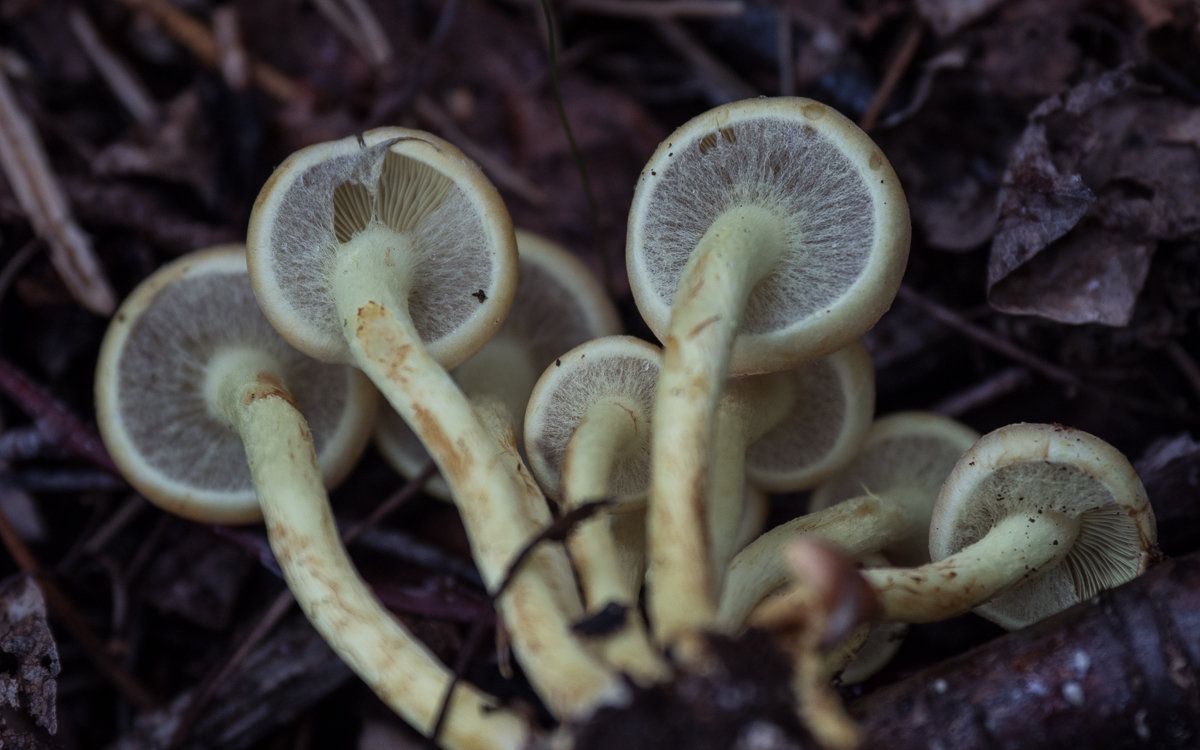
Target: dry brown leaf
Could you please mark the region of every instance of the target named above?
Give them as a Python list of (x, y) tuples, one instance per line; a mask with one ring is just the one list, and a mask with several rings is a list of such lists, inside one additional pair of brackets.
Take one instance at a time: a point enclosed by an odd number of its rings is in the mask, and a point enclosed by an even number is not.
[(1012, 151), (1000, 198), (1000, 223), (992, 245), (988, 274), (989, 302), (1003, 312), (1037, 315), (1065, 323), (1098, 323), (1114, 326), (1127, 326), (1159, 240), (1180, 240), (1200, 234), (1200, 151), (1185, 138), (1198, 110), (1141, 85), (1126, 71), (1115, 71), (1094, 78), (1040, 104), (1031, 115), (1029, 125)]
[[(19, 574), (0, 583), (0, 698), (0, 706), (10, 707), (17, 716), (28, 718), (52, 735), (57, 731), (56, 697), (57, 693), (56, 679), (61, 667), (55, 642), (46, 620), (46, 607), (40, 590), (32, 578)], [(42, 744), (14, 723), (0, 722), (0, 747), (36, 747)]]

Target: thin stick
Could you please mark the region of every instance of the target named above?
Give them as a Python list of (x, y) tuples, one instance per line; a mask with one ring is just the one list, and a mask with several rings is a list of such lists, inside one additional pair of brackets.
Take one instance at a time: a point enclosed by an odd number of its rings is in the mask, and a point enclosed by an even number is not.
[[(144, 11), (160, 25), (170, 36), (189, 50), (202, 64), (215, 68), (220, 65), (220, 54), (216, 40), (204, 24), (164, 0), (121, 0), (131, 9)], [(298, 90), (296, 82), (272, 66), (259, 62), (252, 62), (251, 67), (253, 81), (258, 88), (277, 101), (288, 103), (296, 98)]]
[(701, 46), (682, 26), (672, 20), (660, 20), (655, 22), (655, 28), (665, 41), (694, 68), (710, 103), (715, 105), (756, 96), (758, 92), (739, 77), (719, 59)]
[(117, 99), (139, 124), (148, 125), (158, 118), (158, 108), (152, 96), (128, 66), (110, 50), (100, 37), (87, 13), (78, 7), (72, 7), (68, 13), (69, 25), (97, 72)]
[(1166, 348), (1166, 353), (1184, 377), (1196, 395), (1200, 397), (1200, 367), (1187, 351), (1173, 340)]
[(140, 710), (148, 710), (155, 707), (157, 702), (145, 687), (126, 671), (110, 656), (101, 640), (95, 634), (71, 601), (44, 571), (40, 563), (23, 541), (5, 514), (0, 509), (0, 541), (21, 570), (35, 579), (42, 590), (47, 605), (69, 634), (81, 647), (89, 659), (102, 675), (133, 705)]
[(1011, 366), (968, 388), (946, 397), (930, 408), (933, 412), (951, 417), (958, 417), (970, 411), (993, 401), (1029, 383), (1031, 379), (1029, 371), (1025, 367)]
[(4, 173), (21, 208), (36, 234), (48, 244), (52, 264), (73, 298), (89, 311), (103, 315), (112, 314), (116, 304), (115, 296), (95, 253), (89, 237), (76, 223), (59, 182), (51, 167), (40, 139), (30, 120), (20, 106), (7, 78), (0, 68), (0, 170)]
[(742, 15), (745, 11), (745, 3), (740, 0), (572, 0), (566, 7), (571, 11), (621, 17), (661, 19), (680, 18), (727, 18)]
[(875, 128), (882, 110), (890, 99), (897, 85), (913, 61), (924, 33), (924, 25), (918, 18), (909, 24), (899, 48), (890, 61), (883, 79), (859, 122), (859, 126), (865, 131), (869, 132)]

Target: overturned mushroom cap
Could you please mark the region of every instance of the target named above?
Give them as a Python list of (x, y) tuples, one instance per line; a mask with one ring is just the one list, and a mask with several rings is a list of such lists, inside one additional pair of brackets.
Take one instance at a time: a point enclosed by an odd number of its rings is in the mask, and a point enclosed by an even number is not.
[(170, 512), (198, 521), (228, 523), (252, 522), (261, 517), (241, 438), (211, 411), (208, 389), (224, 352), (256, 352), (282, 377), (300, 412), (306, 416), (325, 483), (336, 484), (353, 466), (369, 434), (375, 394), (357, 370), (314, 361), (289, 346), (272, 328), (257, 307), (247, 275), (244, 248), (233, 245), (192, 253), (164, 267), (145, 280), (120, 307), (104, 339), (97, 368), (96, 397), (99, 426), (103, 440), (123, 474), (143, 495)]
[(907, 258), (910, 230), (906, 200), (894, 171), (872, 140), (841, 114), (815, 101), (797, 98), (749, 99), (718, 107), (687, 122), (662, 143), (641, 173), (628, 224), (627, 259), (630, 283), (639, 310), (660, 341), (666, 336), (676, 291), (688, 259), (715, 220), (733, 208), (757, 208), (780, 219), (787, 247), (780, 260), (749, 296), (733, 351), (731, 373), (775, 371), (840, 348), (862, 335), (887, 309), (897, 291)]
[[(615, 334), (620, 328), (619, 316), (599, 282), (581, 262), (558, 244), (532, 233), (518, 230), (519, 278), (516, 296), (503, 326), (483, 348), (454, 371), (454, 376), (469, 397), (481, 393), (499, 393), (514, 411), (516, 434), (521, 434), (521, 420), (536, 378), (558, 355), (592, 338)], [(378, 447), (390, 464), (404, 476), (416, 476), (431, 460), (423, 445), (395, 411), (387, 407), (379, 418), (375, 436)], [(424, 487), (432, 495), (444, 499), (451, 497), (447, 485), (437, 476)]]
[(661, 360), (661, 350), (647, 343), (629, 336), (610, 336), (586, 343), (557, 358), (539, 380), (530, 398), (525, 420), (525, 443), (531, 469), (548, 497), (560, 498), (561, 469), (569, 441), (592, 404), (602, 399), (612, 399), (625, 404), (642, 437), (636, 444), (626, 446), (610, 482), (613, 493), (619, 496), (641, 495), (647, 491), (650, 473), (648, 430)]
[(258, 196), (250, 222), (248, 242), (249, 269), (258, 299), (271, 323), (297, 348), (323, 361), (352, 362), (332, 296), (331, 275), (339, 245), (367, 232), (376, 232), (382, 244), (393, 242), (396, 232), (405, 238), (409, 268), (397, 269), (396, 282), (416, 328), (432, 355), (445, 367), (455, 366), (476, 351), (502, 322), (515, 288), (516, 257), (510, 218), (498, 194), (475, 164), (449, 143), (425, 132), (389, 127), (299, 150), (277, 168)]
[(1055, 513), (1079, 520), (1079, 532), (1065, 559), (1008, 589), (974, 611), (1008, 629), (1020, 628), (1135, 577), (1145, 570), (1156, 540), (1156, 523), (1142, 483), (1126, 458), (1112, 446), (1089, 433), (1058, 425), (1014, 423), (983, 436), (963, 458), (944, 484), (933, 514), (929, 548), (934, 561), (943, 559), (983, 537), (1002, 518), (1024, 514), (1035, 520), (1043, 513)]
[(795, 491), (816, 485), (849, 463), (862, 445), (874, 416), (875, 387), (873, 366), (869, 354), (859, 341), (832, 354), (810, 362), (777, 377), (787, 376), (797, 396), (785, 415), (767, 415), (777, 422), (772, 429), (752, 444), (747, 450), (745, 471), (748, 480), (758, 487), (775, 492)]
[(942, 485), (960, 458), (976, 441), (978, 433), (951, 419), (930, 413), (904, 412), (880, 418), (871, 428), (859, 454), (850, 465), (812, 493), (810, 511), (820, 510), (845, 500), (871, 494), (902, 504), (913, 525), (911, 532), (882, 551), (894, 564), (908, 566), (921, 564), (929, 560), (928, 521)]

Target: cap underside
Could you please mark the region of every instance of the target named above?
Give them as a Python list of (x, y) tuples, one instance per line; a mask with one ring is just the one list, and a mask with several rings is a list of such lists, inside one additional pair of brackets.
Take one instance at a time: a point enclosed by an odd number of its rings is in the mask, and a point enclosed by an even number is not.
[(786, 340), (800, 329), (822, 329), (813, 338), (830, 342), (812, 345), (824, 354), (862, 334), (889, 305), (907, 256), (907, 210), (896, 178), (874, 145), (846, 119), (817, 103), (789, 106), (786, 101), (767, 106), (756, 99), (724, 106), (683, 125), (656, 153), (642, 173), (630, 216), (629, 241), (630, 280), (639, 309), (658, 337), (664, 337), (675, 292), (691, 253), (717, 217), (729, 209), (749, 205), (763, 207), (780, 217), (787, 239), (787, 251), (768, 276), (754, 288), (742, 317), (734, 363), (754, 339)]
[[(530, 466), (547, 496), (560, 497), (561, 468), (569, 441), (591, 405), (602, 399), (613, 398), (640, 408), (648, 426), (660, 368), (660, 355), (657, 349), (639, 340), (621, 336), (594, 340), (571, 351), (546, 370), (535, 389), (526, 418), (525, 441), (529, 454)], [(635, 445), (626, 446), (610, 480), (613, 493), (619, 497), (643, 494), (648, 488), (650, 472), (649, 440), (644, 440)]]
[(872, 427), (858, 456), (846, 467), (812, 494), (809, 510), (816, 511), (849, 499), (871, 494), (904, 504), (914, 523), (914, 532), (890, 544), (883, 552), (895, 565), (906, 566), (923, 564), (929, 560), (928, 529), (933, 508), (943, 483), (961, 457), (977, 438), (977, 434), (954, 421), (933, 415), (896, 414), (881, 419)]
[(265, 352), (279, 364), (281, 377), (307, 420), (324, 469), (345, 459), (330, 454), (330, 448), (345, 452), (349, 445), (331, 445), (331, 441), (347, 442), (345, 420), (358, 375), (348, 368), (316, 362), (288, 346), (258, 311), (240, 252), (236, 257), (216, 255), (181, 260), (189, 265), (183, 276), (158, 291), (142, 311), (119, 312), (112, 335), (120, 337), (119, 344), (100, 364), (109, 371), (97, 396), (104, 401), (101, 425), (115, 458), (133, 482), (154, 499), (171, 505), (171, 510), (196, 517), (207, 515), (206, 505), (219, 505), (226, 516), (256, 517), (258, 508), (242, 443), (234, 431), (210, 415), (205, 396), (205, 370), (215, 355), (238, 347)]
[(494, 190), (452, 146), (426, 134), (389, 127), (365, 134), (361, 144), (355, 137), (308, 148), (286, 161), (265, 188), (250, 222), (250, 271), (266, 313), (291, 342), (317, 358), (350, 361), (332, 295), (331, 276), (339, 250), (367, 229), (383, 229), (402, 237), (413, 254), (409, 268), (416, 281), (408, 286), (397, 276), (397, 292), (406, 285), (409, 311), (417, 330), (435, 357), (455, 364), (478, 347), (476, 328), (492, 331), (502, 313), (485, 304), (489, 298), (507, 296), (499, 267), (509, 262), (504, 236), (512, 227)]
[(859, 343), (833, 354), (803, 365), (789, 374), (797, 394), (793, 408), (782, 422), (748, 448), (746, 458), (746, 472), (750, 481), (774, 491), (795, 491), (808, 488), (822, 481), (850, 460), (867, 435), (874, 413), (874, 374), (869, 355)]
[(1053, 565), (976, 608), (978, 613), (1008, 628), (1030, 624), (1136, 576), (1144, 565), (1140, 530), (1125, 501), (1120, 503), (1108, 486), (1078, 466), (1060, 462), (1036, 460), (1003, 466), (988, 473), (966, 493), (957, 495), (954, 502), (940, 502), (936, 531), (931, 536), (931, 550), (940, 559), (980, 539), (1000, 520), (1012, 514), (1028, 515), (1032, 523), (1041, 513), (1056, 512), (1081, 519), (1081, 529), (1073, 547), (1061, 564)]

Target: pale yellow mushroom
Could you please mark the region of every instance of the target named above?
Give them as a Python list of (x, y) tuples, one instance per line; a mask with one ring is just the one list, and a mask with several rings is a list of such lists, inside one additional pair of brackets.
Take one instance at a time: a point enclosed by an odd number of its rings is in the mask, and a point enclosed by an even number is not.
[[(291, 348), (273, 331), (256, 306), (247, 275), (243, 247), (229, 246), (185, 256), (146, 279), (118, 310), (104, 340), (97, 369), (96, 398), (100, 432), (121, 471), (137, 489), (168, 511), (204, 522), (248, 522), (264, 516), (270, 543), (297, 601), (319, 633), (383, 701), (421, 732), (430, 731), (450, 681), (449, 671), (376, 600), (351, 563), (338, 537), (324, 487), (342, 478), (365, 447), (375, 403), (373, 390), (353, 369), (315, 362)], [(467, 684), (455, 691), (442, 738), (448, 748), (523, 748), (534, 733), (528, 723)]]
[[(558, 357), (542, 375), (531, 394), (525, 420), (525, 444), (534, 474), (550, 496), (559, 498), (566, 508), (576, 508), (588, 501), (643, 495), (649, 475), (649, 434), (653, 395), (660, 365), (660, 351), (652, 345), (627, 336), (611, 336), (587, 342)], [(605, 639), (602, 651), (610, 662), (643, 684), (666, 677), (666, 666), (649, 641), (638, 608), (639, 578), (628, 574), (635, 553), (627, 539), (625, 553), (620, 550), (610, 514), (602, 513), (580, 523), (566, 541), (577, 567), (587, 609), (594, 612), (614, 603), (626, 611), (625, 625)], [(625, 523), (639, 524), (637, 511), (626, 508), (620, 515)]]
[[(1156, 526), (1143, 486), (1126, 458), (1111, 446), (1089, 433), (1057, 425), (1013, 424), (985, 435), (962, 457), (944, 485), (934, 508), (929, 550), (936, 561), (914, 568), (883, 568), (864, 571), (863, 576), (874, 589), (882, 608), (882, 620), (927, 623), (973, 610), (1007, 628), (1023, 627), (1142, 574), (1155, 550)], [(781, 611), (807, 604), (803, 588), (780, 595), (756, 614), (756, 620), (768, 621)]]
[[(388, 128), (303, 149), (290, 157), (272, 175), (258, 197), (250, 221), (248, 247), (250, 274), (259, 303), (276, 329), (296, 347), (319, 359), (357, 364), (363, 370), (427, 448), (451, 489), (488, 590), (495, 592), (513, 559), (540, 529), (525, 500), (525, 486), (472, 405), (444, 369), (465, 362), (502, 323), (516, 287), (516, 250), (511, 222), (500, 197), (475, 164), (447, 142), (422, 131)], [(560, 719), (580, 716), (627, 693), (617, 676), (594, 658), (571, 630), (571, 612), (562, 604), (574, 595), (570, 570), (554, 564), (556, 557), (542, 550), (519, 572), (498, 603), (517, 656), (538, 693)]]
[(752, 99), (724, 105), (689, 121), (661, 144), (640, 175), (628, 220), (627, 259), (631, 288), (640, 312), (664, 345), (664, 366), (657, 393), (653, 432), (653, 472), (648, 528), (650, 615), (656, 636), (667, 643), (714, 622), (716, 598), (704, 509), (709, 506), (709, 470), (718, 400), (728, 376), (788, 369), (843, 347), (858, 339), (892, 303), (907, 257), (910, 230), (906, 203), (897, 177), (876, 145), (850, 121), (822, 104), (806, 99)]

